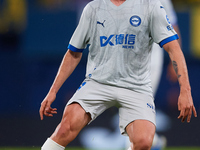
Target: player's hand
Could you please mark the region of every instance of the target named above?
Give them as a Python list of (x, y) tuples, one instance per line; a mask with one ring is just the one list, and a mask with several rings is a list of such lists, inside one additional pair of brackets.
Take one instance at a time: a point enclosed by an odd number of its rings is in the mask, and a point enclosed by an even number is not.
[(192, 115), (192, 111), (195, 117), (197, 117), (197, 113), (193, 103), (193, 100), (190, 92), (184, 92), (180, 93), (180, 95), (178, 101), (178, 110), (180, 111), (180, 115), (178, 117), (179, 120), (180, 118), (183, 123), (186, 119), (187, 117), (187, 122), (189, 123), (191, 119)]
[(43, 101), (42, 100), (41, 106), (39, 111), (41, 120), (43, 120), (43, 115), (50, 117), (53, 117), (53, 114), (57, 114), (57, 109), (55, 108), (51, 108), (51, 104), (52, 104), (56, 97), (56, 94), (52, 93), (48, 93), (48, 94)]

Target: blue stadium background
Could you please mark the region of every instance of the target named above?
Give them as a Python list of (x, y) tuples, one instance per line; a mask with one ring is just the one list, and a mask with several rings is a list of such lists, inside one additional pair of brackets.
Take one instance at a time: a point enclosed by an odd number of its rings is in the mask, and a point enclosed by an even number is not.
[[(40, 103), (46, 95), (52, 83), (63, 56), (67, 50), (68, 42), (76, 27), (78, 18), (78, 13), (75, 8), (79, 8), (76, 4), (71, 1), (64, 5), (53, 8), (42, 3), (30, 0), (26, 2), (26, 19), (25, 27), (19, 32), (10, 29), (8, 34), (0, 32), (0, 108), (0, 146), (40, 146), (53, 131), (61, 119), (63, 110), (67, 101), (79, 86), (84, 78), (85, 70), (85, 65), (87, 58), (87, 51), (84, 52), (84, 56), (81, 62), (75, 71), (62, 87), (57, 96), (57, 99), (52, 106), (58, 108), (58, 114), (51, 118), (47, 118), (43, 121), (40, 121), (39, 114)], [(178, 113), (176, 104), (177, 102), (178, 84), (169, 82), (166, 76), (167, 72), (167, 66), (169, 59), (165, 52), (165, 57), (164, 68), (158, 92), (156, 96), (156, 106), (168, 115), (171, 119), (171, 125), (168, 130), (160, 133), (167, 137), (169, 146), (177, 146), (181, 145), (194, 146), (200, 146), (199, 127), (200, 123), (199, 118), (193, 118), (190, 124), (182, 123), (177, 119)], [(182, 48), (185, 55), (188, 66), (189, 74), (194, 102), (198, 113), (200, 110), (200, 78), (200, 58), (194, 56), (191, 47), (191, 18), (190, 9), (186, 9), (177, 11), (178, 19), (182, 37)], [(112, 131), (112, 127), (108, 124), (109, 118), (115, 115), (116, 110), (112, 109), (102, 114), (103, 115), (90, 125), (90, 127), (98, 126), (105, 127)], [(76, 146), (81, 146), (79, 137), (69, 145)], [(5, 45), (5, 36), (7, 39)]]

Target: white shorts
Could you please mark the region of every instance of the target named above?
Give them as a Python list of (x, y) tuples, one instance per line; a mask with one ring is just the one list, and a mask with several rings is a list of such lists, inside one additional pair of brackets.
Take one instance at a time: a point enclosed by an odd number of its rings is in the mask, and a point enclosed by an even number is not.
[(90, 113), (92, 120), (90, 121), (92, 121), (103, 112), (107, 109), (113, 106), (115, 106), (119, 108), (119, 125), (121, 133), (127, 135), (125, 130), (127, 125), (135, 120), (147, 120), (153, 123), (154, 124), (156, 123), (155, 118), (155, 109), (154, 100), (151, 96), (140, 93), (127, 89), (98, 83), (92, 80), (85, 80), (67, 104), (68, 105), (69, 105), (75, 102), (79, 103), (86, 112), (86, 113)]

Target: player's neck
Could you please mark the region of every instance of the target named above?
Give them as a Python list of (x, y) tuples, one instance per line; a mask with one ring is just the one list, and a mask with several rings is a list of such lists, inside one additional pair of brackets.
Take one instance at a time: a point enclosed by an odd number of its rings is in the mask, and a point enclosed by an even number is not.
[(114, 5), (119, 6), (125, 2), (127, 0), (110, 0)]

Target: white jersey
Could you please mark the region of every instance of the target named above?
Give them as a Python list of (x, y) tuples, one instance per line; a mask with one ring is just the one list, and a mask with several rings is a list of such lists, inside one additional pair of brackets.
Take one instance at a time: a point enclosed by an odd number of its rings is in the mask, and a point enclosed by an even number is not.
[(160, 1), (164, 7), (165, 10), (169, 18), (172, 25), (176, 25), (177, 23), (177, 19), (176, 12), (175, 11), (171, 0), (160, 0)]
[(103, 84), (106, 84), (130, 89), (142, 93), (148, 94), (152, 96), (152, 91), (150, 75), (150, 59), (152, 43), (155, 42), (162, 46), (167, 43), (178, 38), (176, 33), (170, 23), (163, 6), (159, 0), (127, 0), (119, 6), (114, 5), (110, 0), (95, 0), (86, 5), (83, 11), (79, 24), (70, 41), (68, 48), (73, 51), (78, 52), (82, 52), (89, 43), (89, 50), (86, 74), (86, 79), (90, 80), (91, 79)]

